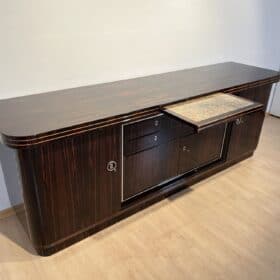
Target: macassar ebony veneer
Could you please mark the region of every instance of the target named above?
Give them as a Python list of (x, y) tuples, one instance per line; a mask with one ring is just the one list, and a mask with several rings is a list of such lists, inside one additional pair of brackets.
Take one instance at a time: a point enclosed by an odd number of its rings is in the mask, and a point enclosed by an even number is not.
[(24, 201), (29, 236), (39, 255), (50, 255), (121, 219), (126, 217), (202, 179), (228, 167), (252, 155), (257, 146), (272, 85), (280, 79), (279, 72), (231, 62), (218, 64), (139, 78), (97, 85), (9, 99), (0, 101), (0, 130), (2, 143), (16, 150)]

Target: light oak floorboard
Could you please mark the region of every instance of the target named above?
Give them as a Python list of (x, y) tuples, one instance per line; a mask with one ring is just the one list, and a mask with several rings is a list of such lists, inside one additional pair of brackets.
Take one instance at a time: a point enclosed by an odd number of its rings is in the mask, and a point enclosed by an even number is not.
[(74, 279), (184, 279), (255, 279), (280, 279), (280, 119), (268, 116), (266, 120), (258, 149), (253, 157), (201, 182), (114, 225), (50, 257), (41, 257), (36, 255), (22, 227), (14, 216), (0, 220), (0, 280), (20, 279), (65, 279), (69, 280)]
[(9, 218), (8, 217), (16, 215), (18, 213), (20, 214), (23, 210), (24, 212), (24, 205), (22, 204), (18, 204), (20, 205), (17, 205), (13, 207), (0, 211), (0, 220), (5, 218)]

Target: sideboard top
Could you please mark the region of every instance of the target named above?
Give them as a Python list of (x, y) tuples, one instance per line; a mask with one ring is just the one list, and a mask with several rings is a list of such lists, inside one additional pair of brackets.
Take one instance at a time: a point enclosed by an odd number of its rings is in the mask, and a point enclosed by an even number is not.
[(198, 96), (217, 91), (225, 91), (232, 92), (263, 84), (277, 82), (280, 77), (279, 72), (232, 62), (217, 64), (138, 78), (102, 84), (69, 89), (3, 100), (0, 101), (0, 131), (5, 142), (9, 139), (16, 142), (17, 139), (31, 139), (51, 133), (57, 133), (62, 130), (77, 128), (82, 125), (94, 123), (115, 118), (122, 115), (126, 115), (143, 110), (152, 109), (157, 109), (161, 106)]

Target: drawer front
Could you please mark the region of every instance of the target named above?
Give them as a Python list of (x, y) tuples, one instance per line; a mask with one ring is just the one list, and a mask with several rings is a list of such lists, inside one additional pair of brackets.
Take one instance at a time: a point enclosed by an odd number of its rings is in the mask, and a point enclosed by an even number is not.
[(133, 139), (148, 135), (159, 131), (162, 125), (163, 117), (162, 115), (154, 117), (144, 120), (138, 121), (134, 123), (130, 124), (124, 126), (124, 138), (125, 142)]
[(160, 135), (160, 133), (156, 133), (146, 136), (142, 137), (128, 141), (124, 143), (124, 155), (128, 155), (136, 153), (142, 151), (158, 146), (161, 140)]
[(177, 138), (195, 133), (194, 127), (181, 120), (169, 115), (163, 114), (162, 115), (148, 119), (129, 124), (124, 126), (124, 142), (127, 143), (138, 138), (151, 135), (151, 134), (160, 133), (161, 139), (161, 143), (166, 142)]

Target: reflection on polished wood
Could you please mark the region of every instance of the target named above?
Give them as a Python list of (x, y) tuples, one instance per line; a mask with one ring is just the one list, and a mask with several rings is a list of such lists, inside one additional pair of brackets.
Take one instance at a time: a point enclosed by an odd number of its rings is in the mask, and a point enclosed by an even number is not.
[[(280, 72), (232, 62), (216, 64), (171, 72), (115, 82), (62, 90), (57, 91), (14, 98), (0, 101), (0, 130), (3, 135), (2, 141), (11, 147), (18, 148), (45, 142), (62, 137), (79, 134), (83, 132), (121, 122), (127, 118), (133, 118), (142, 114), (155, 113), (162, 106), (219, 91), (230, 93), (237, 93), (254, 88), (266, 87), (280, 80)], [(266, 100), (266, 94), (263, 88), (260, 91)], [(252, 96), (254, 101), (257, 96)]]
[(188, 189), (166, 199), (86, 239), (67, 249), (47, 258), (37, 256), (21, 226), (15, 217), (9, 217), (0, 221), (0, 280), (21, 279), (76, 279), (213, 279), (279, 279), (280, 271), (280, 187), (280, 167), (279, 163), (280, 153), (280, 119), (267, 116), (258, 149), (253, 157), (199, 183)]

